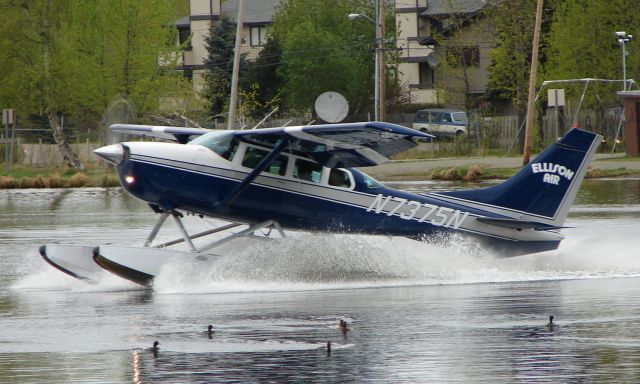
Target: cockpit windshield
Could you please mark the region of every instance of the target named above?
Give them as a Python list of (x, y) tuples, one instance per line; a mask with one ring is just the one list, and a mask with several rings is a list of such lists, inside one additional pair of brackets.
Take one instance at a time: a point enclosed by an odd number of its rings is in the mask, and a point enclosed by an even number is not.
[(237, 151), (239, 143), (239, 139), (235, 138), (232, 132), (210, 132), (188, 143), (190, 145), (200, 145), (206, 147), (227, 160), (231, 161)]
[(372, 177), (363, 173), (362, 175), (364, 183), (368, 189), (375, 189), (382, 188), (385, 186), (379, 182)]

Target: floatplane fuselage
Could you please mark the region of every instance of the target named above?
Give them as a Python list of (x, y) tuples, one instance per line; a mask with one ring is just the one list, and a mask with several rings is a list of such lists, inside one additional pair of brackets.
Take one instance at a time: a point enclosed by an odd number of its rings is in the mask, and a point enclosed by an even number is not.
[[(147, 240), (149, 246), (166, 217), (173, 215), (192, 254), (200, 254), (220, 244), (216, 241), (204, 247), (197, 247), (192, 240), (199, 236), (190, 236), (179, 221), (179, 211), (217, 218), (231, 222), (225, 229), (242, 224), (249, 226), (241, 235), (249, 234), (259, 228), (274, 227), (284, 236), (283, 230), (399, 236), (425, 241), (444, 241), (455, 235), (470, 239), (499, 255), (512, 256), (556, 249), (563, 237), (560, 231), (600, 139), (598, 135), (574, 129), (542, 153), (530, 164), (504, 183), (483, 189), (415, 194), (387, 187), (355, 168), (383, 163), (389, 156), (415, 146), (412, 139), (426, 134), (392, 124), (372, 122), (323, 126), (293, 127), (244, 131), (209, 131), (188, 128), (115, 125), (112, 130), (170, 138), (186, 144), (155, 142), (125, 142), (97, 149), (97, 154), (116, 166), (121, 183), (128, 192), (149, 204), (162, 217)], [(92, 258), (103, 268), (139, 283), (149, 284), (166, 258), (158, 258), (154, 263), (150, 246), (139, 256), (125, 255), (130, 249), (110, 250), (101, 246), (93, 251)], [(41, 251), (46, 260), (61, 269), (70, 265), (60, 250), (53, 255), (45, 250)]]

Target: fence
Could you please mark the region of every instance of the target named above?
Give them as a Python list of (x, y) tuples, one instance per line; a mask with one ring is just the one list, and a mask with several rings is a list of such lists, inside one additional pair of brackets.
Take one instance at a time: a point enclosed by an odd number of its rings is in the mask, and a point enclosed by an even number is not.
[[(57, 144), (44, 144), (40, 142), (36, 144), (21, 144), (17, 147), (21, 149), (20, 154), (17, 159), (19, 164), (37, 166), (57, 166), (65, 164)], [(90, 163), (96, 164), (101, 161), (92, 151), (102, 146), (101, 144), (87, 142), (85, 143), (78, 143), (70, 145), (72, 149), (79, 157), (84, 164)]]
[[(521, 127), (516, 116), (473, 117), (472, 115), (469, 131), (465, 137), (449, 141), (443, 140), (426, 146), (433, 156), (446, 155), (483, 155), (493, 151), (500, 153), (518, 153), (518, 133)], [(616, 139), (623, 140), (621, 136), (621, 109), (610, 109), (606, 111), (590, 110), (584, 111), (578, 118), (578, 126), (605, 136), (605, 143), (599, 150), (609, 152)], [(24, 139), (17, 137), (13, 153), (14, 163), (41, 166), (55, 166), (64, 164), (57, 145), (43, 143), (42, 138), (36, 143), (24, 143)], [(535, 120), (535, 136), (534, 145), (537, 149), (545, 147), (564, 134), (573, 124), (573, 117), (567, 113), (557, 115), (551, 110), (547, 114)], [(87, 141), (83, 143), (71, 144), (72, 149), (78, 154), (82, 162), (89, 164), (97, 164), (101, 161), (93, 154), (93, 150), (104, 144)], [(295, 117), (297, 118), (269, 119), (262, 124), (261, 128), (285, 126), (305, 125), (309, 123), (309, 117)], [(412, 126), (413, 114), (387, 114), (387, 121), (409, 127)], [(210, 128), (226, 129), (226, 125), (213, 123)], [(247, 124), (245, 129), (251, 129), (256, 123)], [(4, 161), (4, 151), (0, 151), (0, 160)], [(44, 132), (42, 137), (50, 138), (50, 133)], [(0, 136), (0, 147), (4, 141)], [(618, 146), (622, 151), (623, 145)], [(361, 116), (361, 121), (366, 116)]]

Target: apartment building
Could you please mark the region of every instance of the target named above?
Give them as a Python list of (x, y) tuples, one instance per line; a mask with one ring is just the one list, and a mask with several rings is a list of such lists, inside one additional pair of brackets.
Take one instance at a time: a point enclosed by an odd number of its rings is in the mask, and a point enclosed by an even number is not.
[[(484, 21), (478, 14), (488, 3), (483, 0), (395, 0), (395, 19), (399, 34), (397, 46), (401, 53), (401, 62), (398, 67), (401, 84), (407, 86), (413, 103), (443, 103), (449, 105), (464, 105), (466, 97), (477, 99), (485, 93), (488, 79), (487, 69), (490, 62), (488, 54), (491, 45), (485, 28), (478, 28)], [(443, 61), (451, 58), (454, 54), (459, 56), (458, 62), (448, 61), (445, 69)]]
[[(212, 21), (217, 20), (224, 15), (236, 21), (238, 14), (238, 6), (239, 0), (227, 0), (223, 2), (219, 0), (190, 0), (190, 15), (176, 21), (176, 26), (179, 31), (180, 43), (184, 43), (190, 40), (190, 45), (183, 54), (182, 69), (187, 77), (192, 79), (194, 90), (199, 91), (204, 88), (204, 63), (207, 56), (206, 41)], [(244, 0), (244, 6), (243, 25), (240, 52), (247, 55), (247, 59), (251, 60), (256, 58), (266, 40), (266, 35), (277, 7), (279, 0)]]
[[(398, 33), (397, 47), (401, 53), (399, 69), (401, 84), (408, 86), (412, 103), (444, 103), (448, 105), (464, 105), (464, 99), (468, 97), (477, 98), (485, 93), (488, 79), (487, 68), (490, 62), (488, 52), (490, 48), (489, 37), (483, 36), (484, 32), (474, 27), (483, 21), (477, 14), (488, 3), (484, 0), (394, 0), (394, 7), (396, 26)], [(206, 41), (212, 20), (218, 20), (222, 14), (236, 21), (239, 0), (190, 0), (190, 15), (177, 21), (181, 44), (190, 40), (190, 45), (183, 55), (183, 69), (186, 77), (191, 78), (196, 92), (204, 88), (204, 62), (207, 56)], [(267, 33), (280, 0), (244, 0), (245, 8), (240, 52), (246, 54), (249, 60), (255, 59), (264, 45)], [(456, 50), (463, 53), (467, 65), (462, 76), (443, 69), (443, 57), (448, 54), (441, 41), (455, 38), (462, 43)], [(454, 19), (458, 22), (455, 26)], [(446, 48), (451, 51), (451, 46)]]

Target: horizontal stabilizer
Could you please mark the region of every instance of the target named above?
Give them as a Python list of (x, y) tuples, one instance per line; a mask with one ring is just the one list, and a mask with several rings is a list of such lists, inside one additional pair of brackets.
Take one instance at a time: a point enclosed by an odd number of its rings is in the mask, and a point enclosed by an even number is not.
[(542, 223), (530, 221), (524, 221), (512, 219), (496, 218), (481, 217), (476, 220), (482, 223), (506, 228), (517, 229), (532, 229), (540, 231), (561, 229), (570, 227), (558, 226), (553, 226)]

